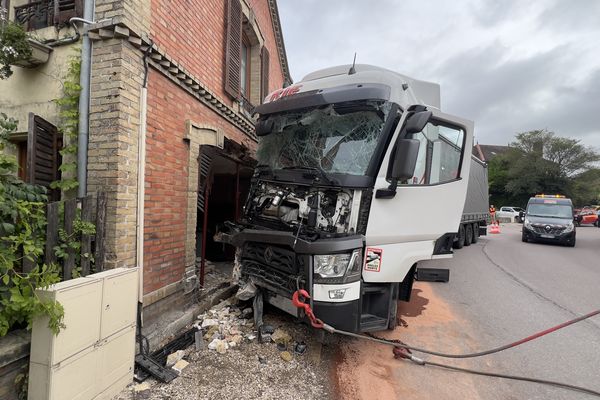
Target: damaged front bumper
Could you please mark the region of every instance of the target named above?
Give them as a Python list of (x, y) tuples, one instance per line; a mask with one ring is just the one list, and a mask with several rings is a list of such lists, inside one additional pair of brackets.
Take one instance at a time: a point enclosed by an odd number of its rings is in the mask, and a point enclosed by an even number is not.
[(314, 268), (313, 261), (315, 255), (342, 253), (364, 248), (364, 237), (360, 235), (310, 241), (298, 238), (290, 232), (255, 229), (235, 229), (231, 232), (222, 234), (218, 240), (234, 245), (240, 249), (236, 263), (240, 270), (242, 291), (248, 288), (244, 285), (252, 284), (260, 290), (266, 302), (298, 318), (305, 318), (292, 304), (291, 299), (294, 292), (300, 289), (307, 290), (311, 297), (310, 303), (316, 315), (326, 323), (343, 330), (358, 331), (360, 319), (360, 302), (361, 284), (360, 275), (349, 281), (342, 279), (328, 281), (321, 278), (315, 284), (313, 272)]

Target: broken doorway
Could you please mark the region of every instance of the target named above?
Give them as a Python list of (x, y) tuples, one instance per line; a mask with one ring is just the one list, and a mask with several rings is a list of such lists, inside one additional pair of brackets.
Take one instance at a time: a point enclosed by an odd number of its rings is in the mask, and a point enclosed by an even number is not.
[(199, 158), (199, 177), (196, 230), (196, 255), (199, 265), (200, 285), (204, 286), (204, 269), (207, 261), (213, 263), (217, 266), (232, 263), (235, 256), (235, 247), (214, 241), (214, 235), (223, 230), (226, 221), (237, 222), (241, 218), (243, 206), (248, 194), (255, 161), (248, 153), (248, 149), (226, 138), (223, 149), (213, 146), (201, 146)]

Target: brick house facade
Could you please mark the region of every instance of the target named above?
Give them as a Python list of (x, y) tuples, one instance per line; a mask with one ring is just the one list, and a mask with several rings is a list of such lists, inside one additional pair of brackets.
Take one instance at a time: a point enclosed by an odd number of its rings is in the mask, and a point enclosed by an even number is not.
[[(184, 3), (160, 0), (96, 0), (96, 25), (90, 26), (88, 34), (93, 41), (91, 84), (90, 125), (88, 155), (88, 192), (105, 191), (108, 195), (107, 236), (107, 266), (136, 266), (143, 258), (143, 297), (146, 319), (152, 321), (168, 308), (180, 308), (184, 303), (184, 284), (186, 280), (198, 281), (200, 246), (202, 235), (208, 236), (213, 230), (203, 230), (198, 208), (203, 196), (202, 185), (210, 182), (215, 197), (233, 195), (227, 185), (219, 187), (216, 181), (231, 182), (234, 170), (239, 184), (242, 159), (251, 160), (256, 144), (249, 107), (260, 103), (267, 92), (291, 83), (275, 0), (191, 0)], [(199, 157), (203, 151), (211, 153), (210, 178), (199, 169)], [(143, 214), (138, 213), (138, 198), (143, 191)], [(139, 248), (137, 239), (143, 224), (143, 249)]]

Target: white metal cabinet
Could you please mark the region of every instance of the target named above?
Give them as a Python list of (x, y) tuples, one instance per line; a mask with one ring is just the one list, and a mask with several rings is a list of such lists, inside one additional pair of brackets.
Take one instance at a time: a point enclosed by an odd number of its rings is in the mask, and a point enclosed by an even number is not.
[(56, 300), (64, 307), (65, 311), (64, 323), (67, 327), (62, 329), (59, 335), (55, 336), (48, 326), (48, 318), (35, 318), (32, 325), (31, 353), (30, 362), (51, 366), (55, 365), (98, 342), (100, 329), (100, 310), (102, 299), (102, 280), (90, 278), (77, 278), (72, 280), (63, 282), (51, 286), (46, 290), (38, 290), (37, 293), (42, 297), (48, 300)]
[(29, 400), (101, 400), (110, 399), (132, 381), (135, 350), (135, 332), (138, 280), (138, 268), (119, 268), (53, 285), (37, 292), (40, 296), (58, 301), (63, 305), (65, 312), (65, 328), (56, 336), (48, 329), (48, 318), (38, 318), (34, 320), (33, 327), (30, 363)]
[(133, 361), (135, 354), (135, 337), (135, 326), (130, 326), (105, 340), (101, 341), (97, 349), (98, 359), (97, 386), (96, 393), (102, 393), (108, 391), (113, 385), (127, 375), (129, 383), (132, 379), (133, 375)]
[(97, 388), (98, 352), (91, 346), (68, 359), (60, 363), (51, 366), (30, 362), (28, 396), (29, 400), (47, 399), (48, 400), (88, 400), (93, 398), (97, 392)]
[(138, 274), (137, 269), (125, 268), (119, 268), (117, 269), (109, 270), (99, 273), (93, 275), (94, 278), (103, 280), (102, 308), (100, 328), (100, 341), (131, 325), (136, 323), (136, 318)]

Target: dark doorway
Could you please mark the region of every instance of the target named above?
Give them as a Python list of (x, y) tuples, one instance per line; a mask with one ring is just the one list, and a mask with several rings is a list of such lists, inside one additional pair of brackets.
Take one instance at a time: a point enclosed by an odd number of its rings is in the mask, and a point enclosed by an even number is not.
[(233, 261), (235, 256), (235, 247), (214, 241), (214, 235), (223, 230), (225, 222), (230, 221), (235, 222), (239, 220), (242, 214), (242, 208), (248, 194), (253, 170), (254, 160), (247, 155), (247, 149), (227, 139), (223, 150), (213, 146), (201, 146), (199, 160), (199, 179), (198, 206), (196, 230), (196, 254), (201, 263), (200, 280), (202, 286), (204, 265), (207, 260), (215, 263)]

